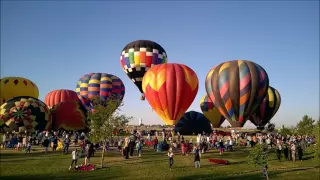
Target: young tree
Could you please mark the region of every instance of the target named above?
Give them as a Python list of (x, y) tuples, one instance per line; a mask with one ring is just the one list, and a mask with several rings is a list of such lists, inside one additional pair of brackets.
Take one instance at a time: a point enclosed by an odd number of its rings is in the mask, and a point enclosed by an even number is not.
[(119, 115), (119, 108), (124, 105), (119, 98), (115, 97), (114, 98), (110, 98), (106, 101), (101, 100), (97, 98), (92, 101), (94, 111), (88, 113), (88, 117), (89, 127), (90, 131), (89, 136), (90, 141), (97, 143), (102, 143), (103, 145), (102, 149), (101, 162), (101, 167), (104, 167), (104, 158), (106, 143), (106, 139), (111, 139), (113, 136), (113, 132), (119, 131), (120, 129), (125, 127), (126, 125), (132, 118), (124, 115)]
[(306, 115), (305, 115), (300, 122), (297, 123), (296, 129), (298, 134), (301, 135), (311, 135), (313, 130), (315, 120), (314, 120), (310, 117)]
[(258, 166), (262, 168), (262, 171), (266, 177), (267, 180), (269, 180), (268, 173), (267, 174), (268, 162), (268, 158), (267, 147), (263, 144), (256, 144), (251, 150), (248, 157), (249, 161), (248, 160), (249, 164), (254, 164), (252, 165)]

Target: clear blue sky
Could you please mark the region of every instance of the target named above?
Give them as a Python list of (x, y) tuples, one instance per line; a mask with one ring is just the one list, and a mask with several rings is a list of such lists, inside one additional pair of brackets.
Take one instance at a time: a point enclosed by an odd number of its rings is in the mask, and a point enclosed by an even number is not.
[[(205, 77), (210, 68), (226, 60), (241, 59), (248, 59), (256, 62), (265, 68), (269, 75), (270, 85), (278, 89), (282, 97), (282, 103), (278, 112), (272, 121), (279, 125), (291, 125), (297, 123), (303, 115), (307, 114), (315, 118), (319, 118), (319, 1), (288, 1), (278, 2), (274, 1), (246, 2), (242, 1), (224, 2), (220, 1), (208, 2), (105, 2), (101, 1), (89, 2), (84, 1), (52, 2), (45, 2), (1, 1), (1, 77), (8, 76), (23, 76), (35, 82), (39, 88), (41, 101), (49, 91), (57, 89), (68, 89), (75, 90), (77, 80), (83, 75), (90, 72), (104, 72), (116, 75), (122, 79), (126, 87), (123, 112), (136, 118), (142, 118), (145, 124), (163, 123), (160, 119), (151, 109), (147, 101), (139, 101), (140, 93), (121, 68), (119, 60), (122, 48), (131, 41), (141, 39), (148, 39), (159, 43), (167, 51), (169, 62), (185, 63), (196, 72), (200, 82), (198, 95), (189, 109), (200, 111), (199, 100), (205, 93), (204, 83)], [(139, 123), (137, 119), (131, 123)]]

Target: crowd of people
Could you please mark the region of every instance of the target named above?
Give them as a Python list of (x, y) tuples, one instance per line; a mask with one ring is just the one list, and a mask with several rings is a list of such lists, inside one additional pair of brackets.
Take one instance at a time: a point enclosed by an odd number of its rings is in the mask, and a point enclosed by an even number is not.
[(164, 130), (146, 135), (138, 131), (132, 132), (130, 136), (116, 136), (103, 142), (95, 143), (91, 143), (88, 139), (87, 135), (83, 132), (73, 132), (61, 131), (26, 133), (7, 133), (3, 134), (2, 145), (3, 149), (10, 148), (20, 151), (24, 151), (28, 154), (31, 153), (31, 147), (39, 145), (43, 147), (46, 154), (49, 152), (49, 147), (51, 147), (53, 152), (60, 150), (64, 154), (68, 154), (70, 145), (72, 145), (76, 148), (71, 152), (72, 160), (69, 170), (76, 165), (79, 157), (85, 158), (85, 165), (90, 164), (90, 157), (94, 157), (94, 152), (103, 148), (108, 151), (112, 147), (116, 147), (121, 155), (126, 159), (133, 155), (136, 150), (138, 158), (142, 156), (142, 151), (144, 145), (148, 148), (152, 148), (158, 152), (168, 151), (169, 163), (170, 170), (173, 165), (174, 154), (177, 153), (188, 156), (194, 153), (194, 162), (196, 168), (200, 168), (200, 160), (201, 154), (205, 153), (210, 149), (218, 149), (221, 156), (226, 151), (234, 151), (237, 146), (253, 147), (257, 144), (265, 144), (270, 149), (276, 149), (277, 160), (282, 160), (283, 154), (285, 160), (289, 160), (296, 161), (296, 155), (301, 161), (306, 147), (315, 142), (313, 136), (302, 136), (290, 135), (282, 136), (279, 134), (267, 133), (243, 133), (232, 131), (232, 133), (226, 134), (219, 132), (214, 132), (210, 134), (202, 133), (197, 135), (195, 139), (190, 138), (185, 139), (184, 135), (176, 134), (172, 131), (166, 131)]

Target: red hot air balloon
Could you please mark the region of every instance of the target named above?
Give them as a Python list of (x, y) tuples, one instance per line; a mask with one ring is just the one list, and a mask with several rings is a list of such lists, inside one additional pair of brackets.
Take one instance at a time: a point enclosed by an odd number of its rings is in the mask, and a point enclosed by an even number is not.
[(53, 126), (54, 130), (86, 130), (87, 128), (87, 123), (86, 116), (87, 118), (87, 113), (86, 109), (80, 101), (76, 101), (72, 100), (74, 101), (64, 101), (57, 104), (52, 108)]
[(242, 127), (248, 119), (253, 113), (262, 101), (266, 94), (267, 90), (269, 86), (269, 79), (267, 74), (265, 70), (259, 65), (253, 62), (245, 60), (235, 60), (229, 61), (220, 64), (211, 70), (209, 72), (206, 78), (206, 90), (208, 95), (214, 104), (219, 110), (222, 115), (226, 118), (233, 127)]
[(48, 93), (45, 98), (45, 103), (50, 109), (55, 105), (61, 102), (70, 101), (78, 101), (79, 99), (76, 92), (71, 90), (64, 89), (60, 89), (58, 90), (54, 90)]
[(163, 64), (154, 66), (146, 72), (143, 78), (142, 83), (142, 88), (146, 98), (150, 105), (163, 120), (167, 125), (173, 125), (177, 123), (184, 114), (189, 107), (193, 101), (197, 93), (198, 89), (198, 79), (196, 73), (192, 69), (185, 65), (173, 63)]

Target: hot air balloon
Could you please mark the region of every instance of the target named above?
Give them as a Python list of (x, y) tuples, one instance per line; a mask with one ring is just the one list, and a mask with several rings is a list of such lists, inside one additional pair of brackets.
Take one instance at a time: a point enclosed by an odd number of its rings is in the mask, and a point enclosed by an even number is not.
[(169, 125), (175, 125), (178, 121), (189, 107), (193, 101), (197, 93), (198, 89), (198, 79), (196, 73), (192, 69), (185, 65), (181, 64), (171, 63), (154, 66), (148, 70), (143, 78), (142, 85), (143, 91), (150, 105), (162, 119), (165, 123)]
[(191, 135), (194, 133), (196, 134), (205, 132), (206, 133), (210, 133), (212, 132), (210, 122), (203, 114), (195, 111), (190, 111), (186, 113), (185, 113), (175, 126), (174, 130), (175, 132), (179, 132), (182, 135)]
[(123, 69), (128, 76), (134, 83), (139, 89), (142, 94), (141, 101), (145, 99), (142, 88), (142, 80), (145, 73), (152, 67), (159, 64), (163, 64), (167, 62), (167, 55), (164, 49), (158, 44), (152, 41), (148, 40), (138, 40), (130, 43), (125, 46), (122, 51), (120, 58), (120, 63)]
[(200, 103), (200, 107), (204, 115), (211, 123), (214, 128), (219, 128), (224, 121), (226, 119), (222, 115), (217, 108), (216, 109), (213, 103), (207, 95), (205, 95), (201, 98)]
[(60, 89), (58, 90), (54, 90), (48, 93), (45, 98), (45, 103), (50, 109), (55, 105), (61, 102), (70, 101), (79, 101), (79, 99), (76, 92), (71, 90), (64, 89)]
[(121, 102), (123, 98), (125, 93), (125, 87), (121, 79), (114, 75), (103, 73), (92, 73), (84, 75), (78, 82), (77, 85), (76, 92), (79, 98), (86, 107), (87, 109), (91, 110), (93, 109), (93, 105), (92, 101), (94, 98), (98, 98), (103, 101), (107, 102), (109, 98), (118, 98)]
[(50, 130), (52, 126), (52, 118), (49, 110), (47, 106), (43, 102), (38, 99), (32, 97), (24, 96), (20, 96), (8, 100), (8, 101), (0, 106), (0, 128), (3, 132), (22, 131), (26, 130), (29, 132), (33, 132), (36, 130), (42, 131), (45, 130)]
[(86, 109), (80, 101), (76, 100), (70, 100), (68, 101), (63, 101), (53, 106), (52, 111), (53, 125), (53, 129), (58, 130), (68, 130), (66, 131), (73, 130), (87, 130), (87, 111)]
[(20, 96), (28, 96), (36, 98), (40, 97), (39, 96), (39, 91), (37, 85), (32, 82), (31, 80), (21, 77), (5, 77), (1, 79), (0, 80), (0, 105), (4, 103), (8, 100), (15, 97)]
[(257, 126), (258, 129), (263, 129), (266, 124), (269, 123), (269, 122), (274, 115), (275, 115), (279, 108), (281, 103), (281, 98), (279, 92), (275, 89), (273, 87), (269, 86), (268, 91), (265, 97), (258, 108), (256, 109), (255, 114), (254, 112), (252, 116), (251, 114), (250, 120), (253, 124)]
[(269, 79), (267, 74), (265, 70), (259, 65), (253, 62), (245, 60), (234, 60), (222, 63), (210, 70), (207, 75), (205, 84), (207, 93), (210, 98), (214, 104), (219, 110), (222, 115), (226, 118), (233, 127), (242, 127), (259, 105), (265, 96), (269, 85)]

